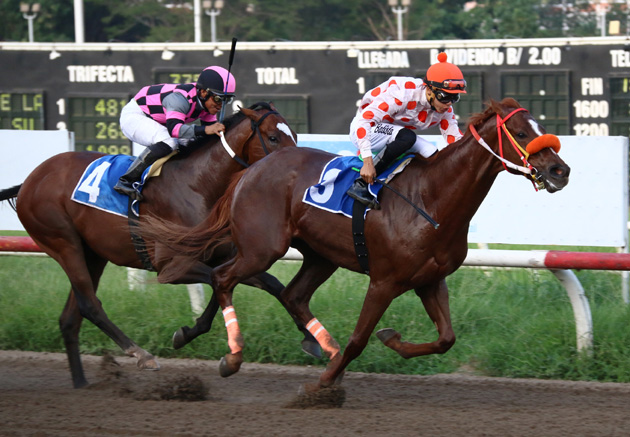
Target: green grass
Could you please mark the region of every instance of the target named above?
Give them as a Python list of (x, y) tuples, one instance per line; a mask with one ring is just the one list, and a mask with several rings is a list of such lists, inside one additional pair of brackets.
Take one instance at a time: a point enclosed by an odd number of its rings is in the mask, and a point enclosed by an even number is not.
[[(621, 276), (611, 272), (583, 271), (577, 273), (590, 301), (594, 327), (594, 348), (591, 356), (577, 353), (573, 311), (564, 288), (551, 272), (525, 269), (493, 270), (463, 268), (447, 279), (450, 291), (451, 315), (458, 342), (446, 354), (404, 359), (385, 347), (373, 335), (364, 353), (349, 366), (352, 371), (416, 374), (448, 373), (463, 370), (491, 376), (546, 378), (630, 382), (630, 308), (621, 301)], [(171, 336), (178, 327), (194, 323), (186, 287), (149, 283), (144, 291), (128, 291), (126, 269), (109, 265), (103, 277), (98, 295), (111, 320), (142, 347), (159, 356), (218, 359), (228, 351), (223, 319), (219, 316), (210, 332), (178, 351), (171, 347)], [(0, 256), (0, 349), (64, 352), (58, 325), (58, 319), (69, 293), (69, 282), (59, 266), (48, 257)], [(240, 285), (234, 293), (234, 302), (245, 341), (245, 361), (324, 366), (326, 362), (306, 356), (300, 349), (301, 335), (288, 315), (275, 299), (260, 290)], [(311, 303), (311, 310), (343, 347), (354, 329), (368, 283), (366, 276), (339, 269), (315, 294)], [(420, 301), (413, 292), (408, 292), (394, 301), (376, 328), (392, 327), (402, 333), (404, 340), (418, 343), (436, 340), (437, 334)], [(119, 352), (117, 346), (96, 327), (85, 320), (81, 333), (81, 348), (83, 353)], [(278, 262), (270, 271), (286, 284), (300, 267), (297, 262)], [(206, 299), (210, 298), (210, 289), (206, 287)]]

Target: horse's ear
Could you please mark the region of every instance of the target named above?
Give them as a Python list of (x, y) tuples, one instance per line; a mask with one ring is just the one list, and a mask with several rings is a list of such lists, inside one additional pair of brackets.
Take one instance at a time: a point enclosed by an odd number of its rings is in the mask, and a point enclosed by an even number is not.
[(270, 108), (274, 111), (277, 111), (277, 109), (271, 100), (269, 103)]
[(255, 121), (257, 121), (260, 117), (257, 112), (251, 109), (247, 108), (240, 108), (240, 111), (244, 114), (249, 118)]

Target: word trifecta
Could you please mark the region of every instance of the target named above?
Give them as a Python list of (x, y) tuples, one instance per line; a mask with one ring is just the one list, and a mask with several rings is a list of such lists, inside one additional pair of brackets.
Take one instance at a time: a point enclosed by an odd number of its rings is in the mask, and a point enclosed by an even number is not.
[(67, 68), (69, 75), (69, 82), (91, 82), (100, 83), (135, 82), (133, 70), (131, 66), (127, 65), (69, 65)]

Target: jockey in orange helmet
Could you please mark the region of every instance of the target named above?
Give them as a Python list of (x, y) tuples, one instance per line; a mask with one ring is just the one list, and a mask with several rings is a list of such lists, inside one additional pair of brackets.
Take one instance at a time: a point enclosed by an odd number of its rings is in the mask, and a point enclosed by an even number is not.
[(380, 209), (379, 202), (368, 192), (368, 184), (372, 184), (376, 176), (392, 164), (397, 157), (406, 152), (418, 153), (425, 157), (433, 155), (438, 149), (434, 144), (418, 136), (416, 132), (437, 125), (448, 144), (462, 138), (453, 110), (452, 104), (458, 101), (461, 93), (465, 93), (466, 82), (460, 69), (447, 61), (447, 54), (442, 52), (438, 56), (438, 62), (429, 68), (424, 80), (411, 77), (393, 77), (366, 93), (362, 99), (357, 114), (351, 123), (350, 132), (351, 141), (358, 149), (363, 161), (360, 176), (346, 194), (373, 209)]

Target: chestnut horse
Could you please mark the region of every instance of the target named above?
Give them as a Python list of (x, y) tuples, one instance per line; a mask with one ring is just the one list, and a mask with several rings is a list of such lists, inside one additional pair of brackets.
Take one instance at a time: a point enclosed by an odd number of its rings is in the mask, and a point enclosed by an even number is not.
[[(79, 332), (83, 318), (87, 318), (109, 336), (126, 353), (137, 358), (138, 368), (158, 369), (159, 365), (152, 355), (138, 346), (109, 319), (96, 296), (99, 280), (108, 261), (121, 266), (144, 268), (132, 242), (126, 218), (77, 203), (69, 198), (87, 166), (103, 154), (88, 152), (69, 152), (54, 156), (37, 167), (21, 185), (0, 192), (0, 200), (8, 200), (17, 197), (17, 213), (24, 227), (39, 247), (59, 263), (71, 282), (71, 291), (59, 322), (69, 361), (74, 388), (87, 386), (79, 351)], [(297, 137), (283, 117), (269, 103), (258, 103), (235, 114), (225, 120), (225, 139), (237, 158), (233, 160), (215, 136), (196, 141), (166, 163), (160, 177), (150, 179), (143, 192), (145, 199), (140, 205), (140, 223), (146, 215), (154, 215), (182, 225), (193, 226), (204, 219), (215, 202), (225, 191), (232, 175), (243, 169), (243, 164), (250, 164), (281, 148), (296, 146)], [(261, 288), (278, 297), (284, 286), (269, 274), (262, 274), (243, 282)], [(172, 283), (208, 283), (209, 277), (204, 269), (193, 268)], [(180, 339), (179, 348), (195, 336), (208, 330), (216, 312), (207, 311), (198, 320), (196, 329), (190, 338)], [(148, 257), (153, 257), (152, 246), (168, 257), (168, 249), (148, 244)], [(318, 345), (311, 335), (302, 327), (307, 342)], [(168, 267), (177, 269), (177, 256)], [(221, 253), (209, 263), (220, 263)]]
[[(434, 227), (403, 199), (389, 190), (383, 190), (381, 197), (382, 210), (368, 212), (365, 222), (365, 235), (369, 258), (369, 287), (355, 328), (342, 354), (337, 343), (310, 311), (309, 302), (314, 292), (339, 267), (363, 273), (354, 250), (350, 219), (340, 214), (333, 214), (302, 202), (306, 190), (317, 183), (324, 167), (334, 156), (328, 153), (308, 148), (286, 148), (255, 164), (230, 186), (206, 220), (193, 229), (171, 228), (163, 223), (160, 229), (171, 248), (196, 260), (208, 255), (224, 241), (232, 241), (237, 250), (235, 257), (212, 270), (211, 281), (226, 321), (230, 352), (221, 360), (220, 375), (228, 376), (238, 371), (242, 362), (243, 341), (232, 303), (232, 293), (235, 285), (244, 279), (266, 270), (292, 246), (303, 254), (304, 260), (299, 272), (282, 292), (281, 297), (290, 313), (297, 317), (317, 339), (330, 361), (314, 388), (331, 386), (341, 377), (348, 364), (360, 355), (375, 327), (394, 298), (411, 289), (415, 291), (438, 330), (438, 340), (418, 344), (401, 341), (401, 334), (392, 329), (381, 330), (376, 334), (384, 344), (406, 358), (445, 352), (456, 342), (450, 317), (446, 277), (461, 266), (467, 255), (467, 236), (470, 221), (489, 191), (498, 174), (505, 168), (511, 173), (524, 174), (542, 189), (555, 192), (567, 185), (570, 169), (558, 155), (560, 144), (557, 137), (546, 133), (534, 118), (513, 99), (508, 98), (500, 102), (491, 101), (485, 111), (472, 117), (465, 136), (429, 159), (415, 157), (404, 171), (390, 182), (391, 187), (425, 210), (440, 226)], [(177, 235), (194, 235), (200, 243), (196, 252), (187, 244), (176, 244)]]

